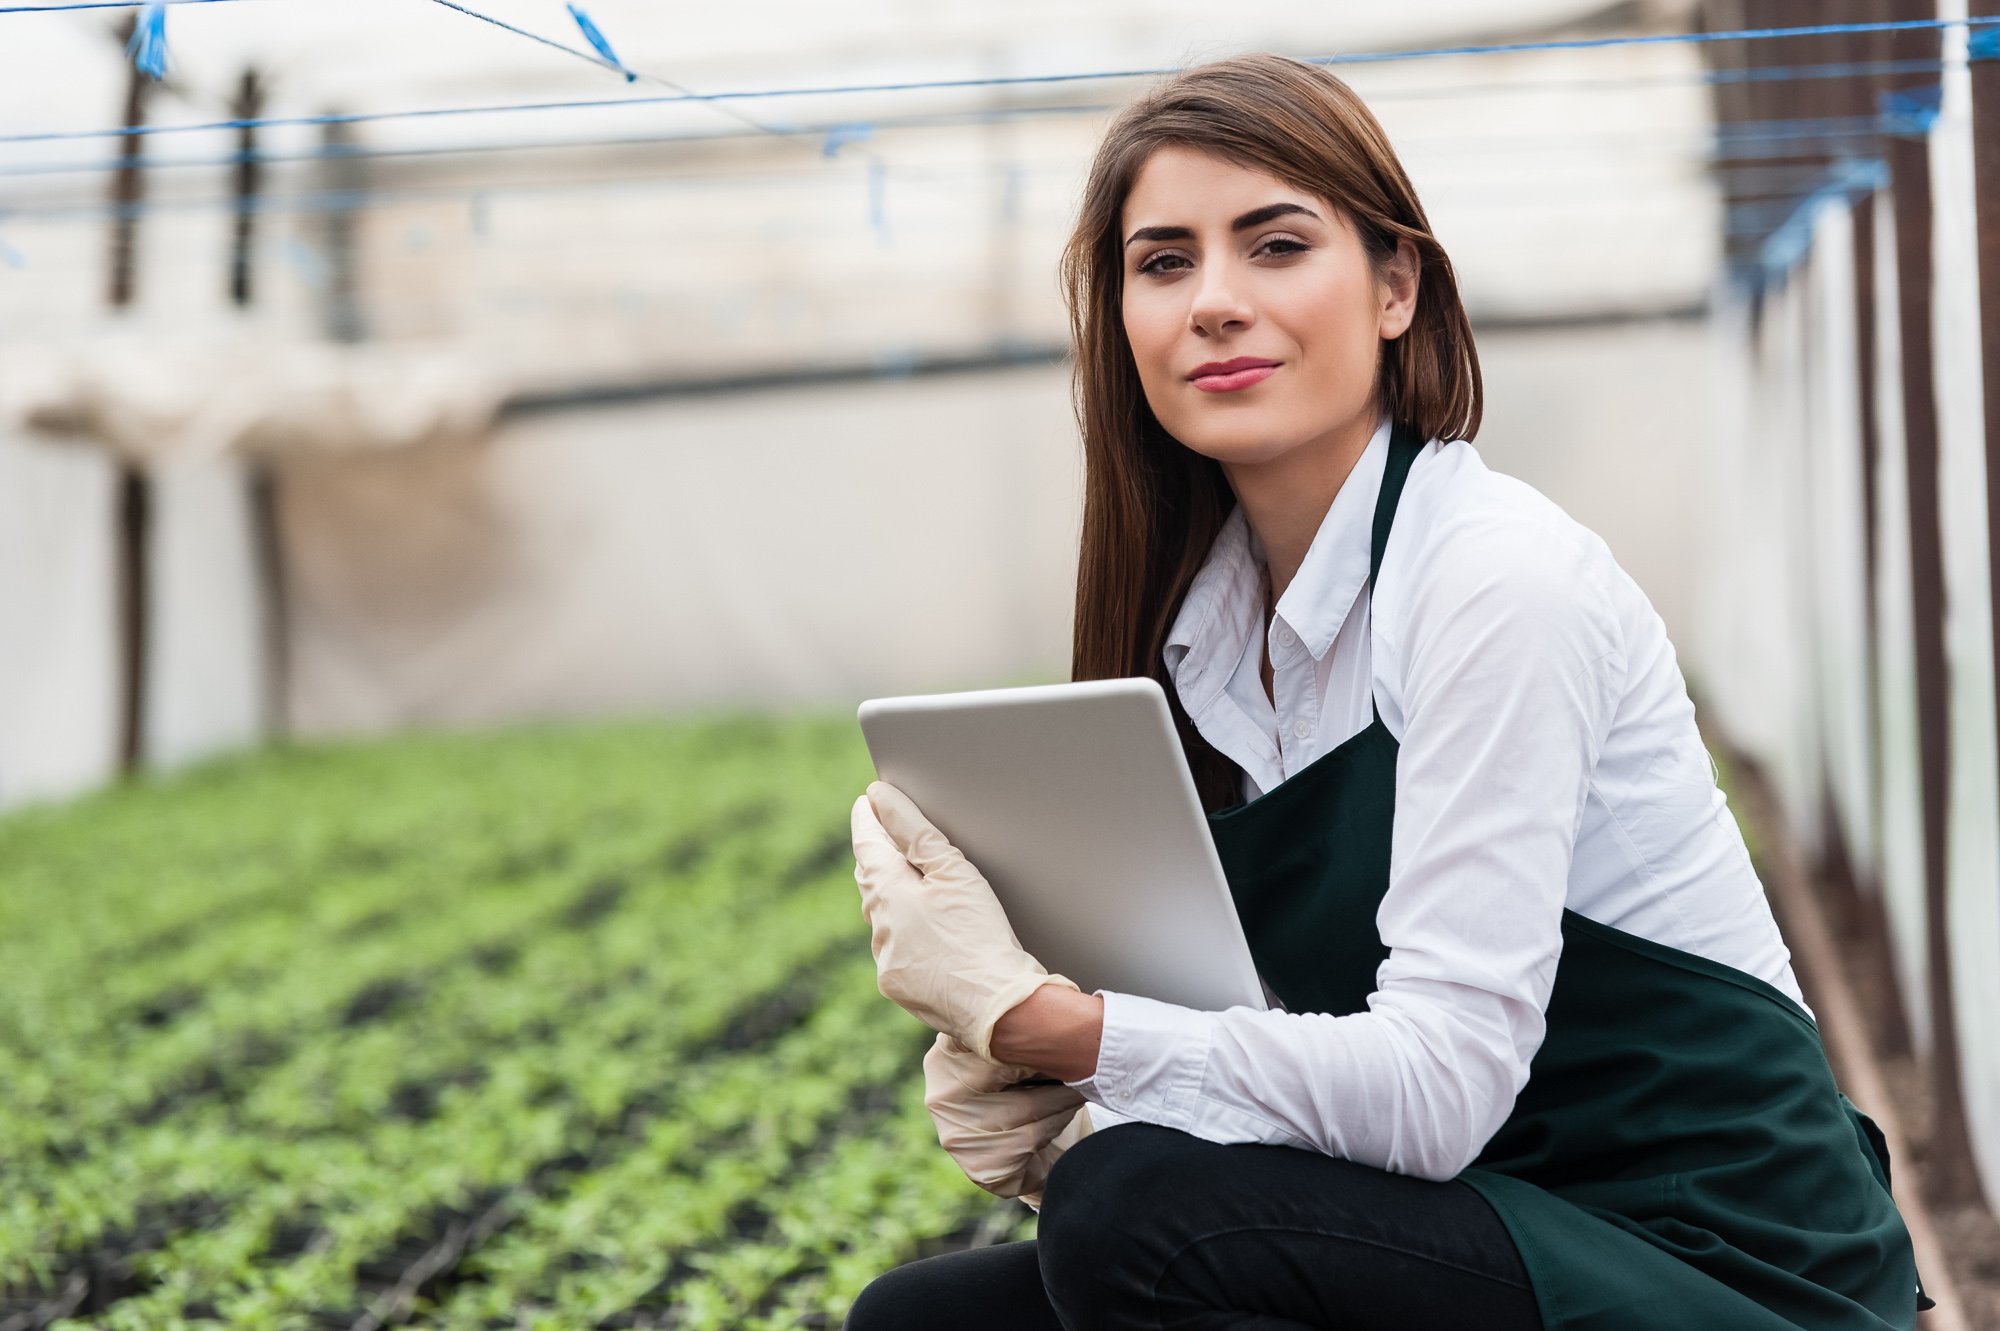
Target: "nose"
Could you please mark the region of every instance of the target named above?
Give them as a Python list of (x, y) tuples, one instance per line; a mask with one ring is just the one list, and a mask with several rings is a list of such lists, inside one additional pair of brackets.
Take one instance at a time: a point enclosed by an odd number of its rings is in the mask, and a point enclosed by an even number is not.
[(1188, 316), (1190, 330), (1197, 335), (1213, 337), (1242, 331), (1254, 323), (1254, 313), (1243, 293), (1239, 273), (1227, 262), (1204, 263), (1197, 272), (1192, 287)]

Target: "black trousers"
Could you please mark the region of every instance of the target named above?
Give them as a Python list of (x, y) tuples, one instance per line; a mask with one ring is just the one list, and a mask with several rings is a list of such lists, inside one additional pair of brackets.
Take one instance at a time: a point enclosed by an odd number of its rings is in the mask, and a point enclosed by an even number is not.
[(1127, 1122), (1089, 1134), (1059, 1158), (1047, 1181), (1037, 1239), (933, 1256), (892, 1269), (864, 1288), (845, 1321), (846, 1331), (1140, 1331), (1300, 1331), (1304, 1328), (1374, 1331), (1475, 1327), (1483, 1331), (1541, 1331), (1542, 1323), (1518, 1253), (1495, 1211), (1466, 1183), (1429, 1181), (1290, 1147), (1209, 1143), (1176, 1129)]

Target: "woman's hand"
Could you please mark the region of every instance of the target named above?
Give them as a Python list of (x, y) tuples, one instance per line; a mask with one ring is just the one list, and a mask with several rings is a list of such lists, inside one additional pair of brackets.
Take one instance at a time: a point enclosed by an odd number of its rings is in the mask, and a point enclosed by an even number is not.
[(943, 1146), (973, 1183), (999, 1197), (1017, 1197), (1038, 1210), (1047, 1174), (1061, 1153), (1093, 1129), (1082, 1094), (1061, 1083), (1028, 1086), (1012, 1084), (1034, 1075), (1033, 1069), (982, 1059), (952, 1036), (940, 1033), (924, 1059), (925, 1101)]
[(954, 1037), (975, 1056), (990, 1061), (992, 1029), (1001, 1017), (1045, 984), (1080, 988), (1065, 976), (1051, 974), (1021, 947), (987, 881), (898, 788), (876, 780), (851, 808), (851, 825), (857, 880), (877, 965), (879, 991), (936, 1030)]

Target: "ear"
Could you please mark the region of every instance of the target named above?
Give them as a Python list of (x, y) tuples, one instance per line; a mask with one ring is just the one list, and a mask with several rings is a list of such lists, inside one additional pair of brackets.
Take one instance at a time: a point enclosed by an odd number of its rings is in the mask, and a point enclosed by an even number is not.
[(1395, 340), (1408, 329), (1413, 320), (1421, 273), (1421, 261), (1413, 242), (1406, 237), (1398, 237), (1396, 254), (1387, 262), (1385, 280), (1377, 284), (1380, 302), (1379, 333), (1384, 340)]

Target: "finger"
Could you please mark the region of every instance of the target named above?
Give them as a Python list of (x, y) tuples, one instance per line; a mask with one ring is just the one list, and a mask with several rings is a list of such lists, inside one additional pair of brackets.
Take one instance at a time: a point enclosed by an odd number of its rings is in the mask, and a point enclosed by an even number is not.
[(879, 823), (866, 797), (858, 797), (851, 811), (851, 830), (854, 856), (856, 862), (855, 879), (866, 907), (871, 899), (871, 893), (881, 893), (890, 883), (913, 887), (921, 883), (921, 875), (906, 859)]
[(881, 824), (907, 860), (927, 876), (963, 863), (963, 856), (902, 791), (892, 785), (878, 780), (867, 787), (867, 795)]

